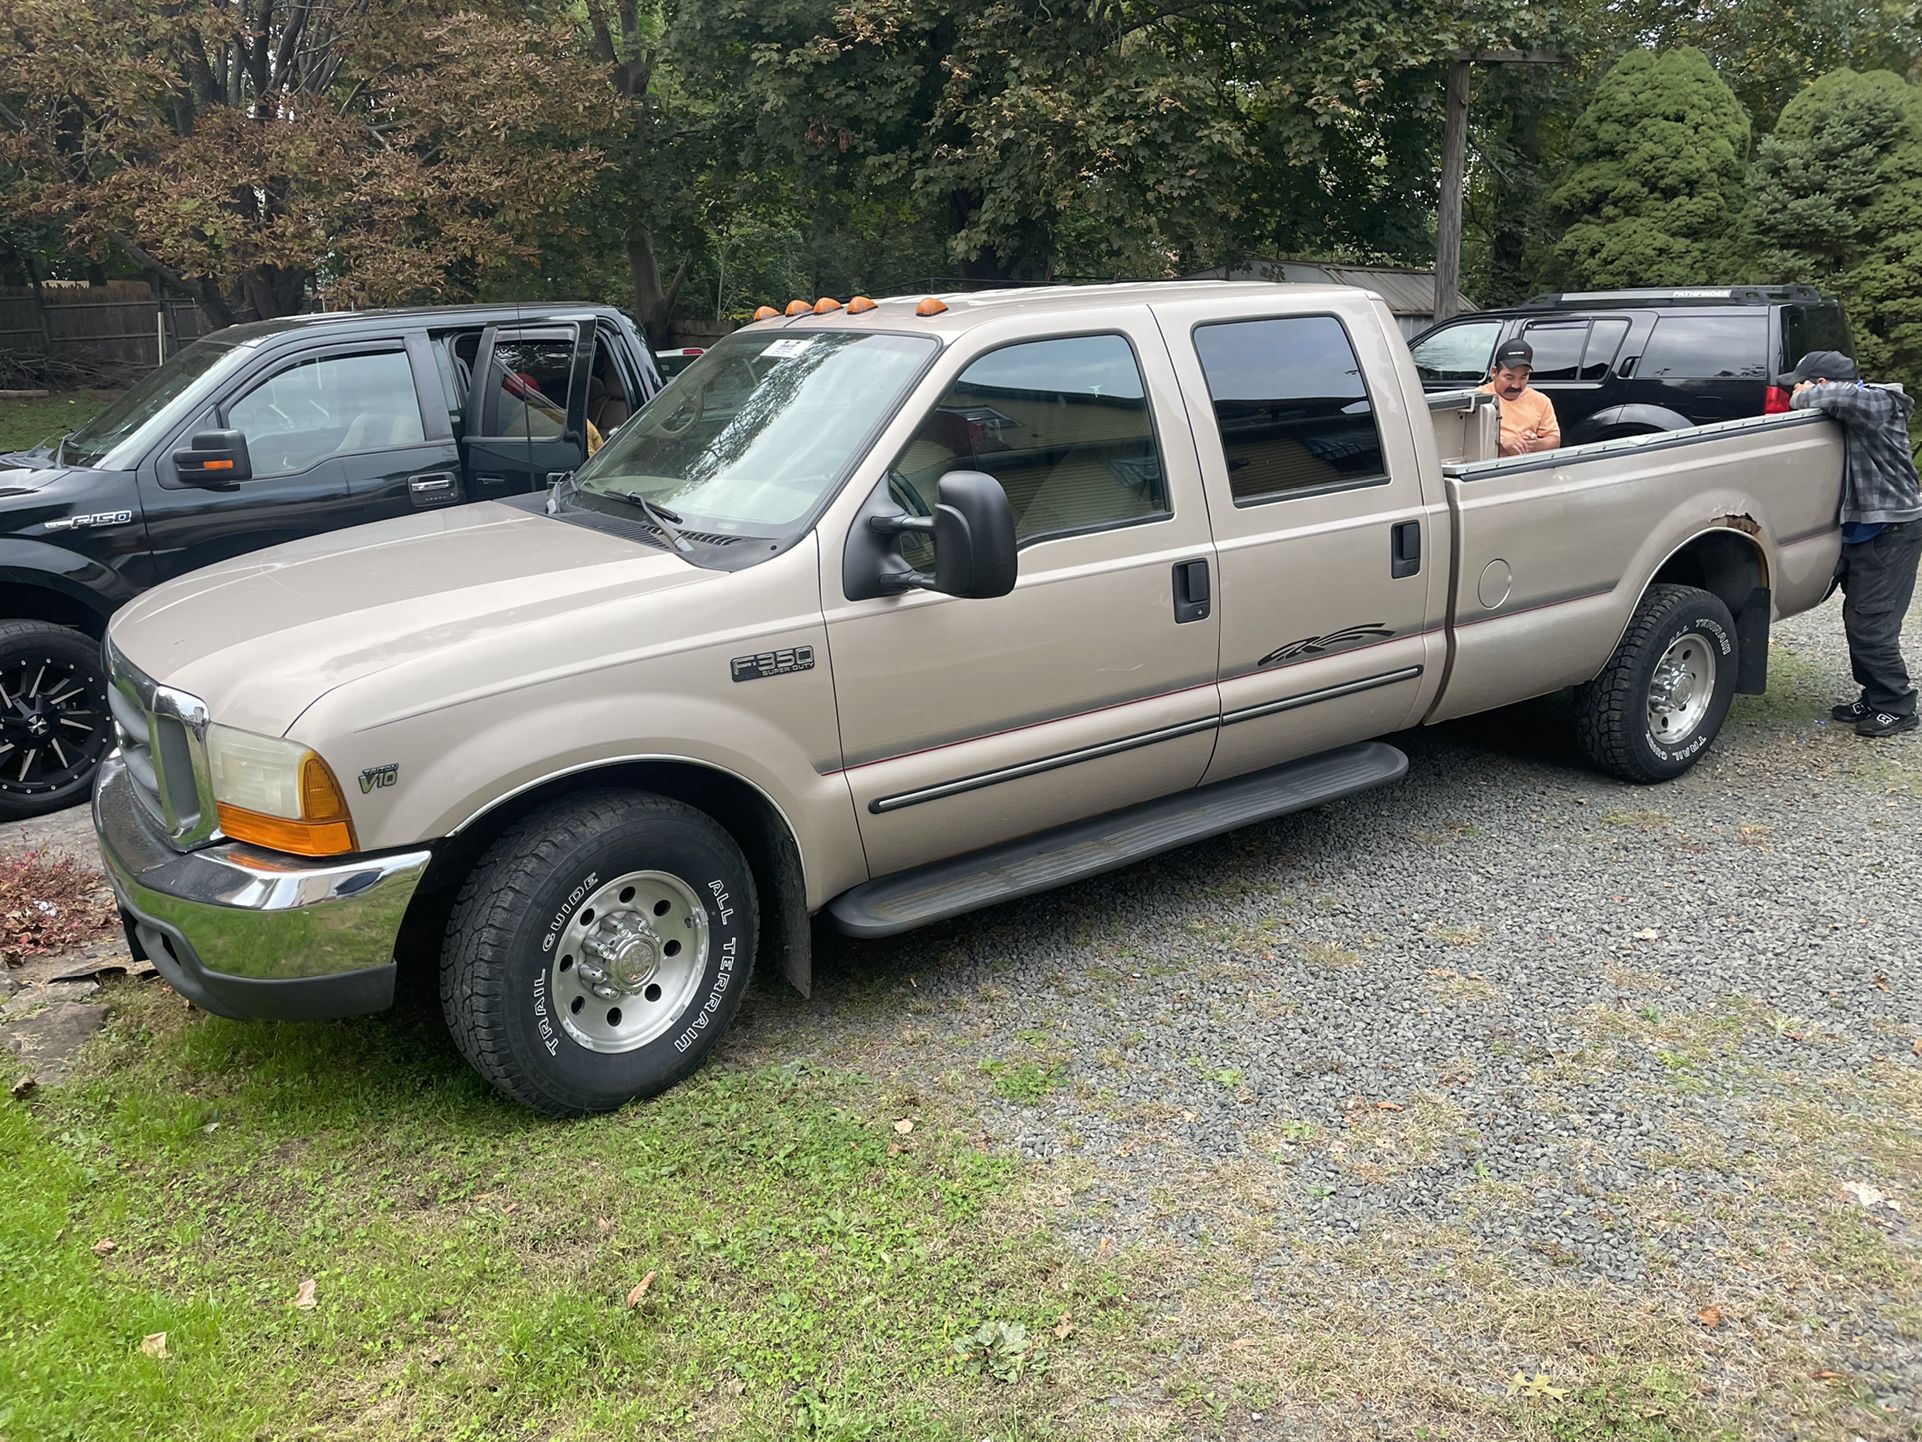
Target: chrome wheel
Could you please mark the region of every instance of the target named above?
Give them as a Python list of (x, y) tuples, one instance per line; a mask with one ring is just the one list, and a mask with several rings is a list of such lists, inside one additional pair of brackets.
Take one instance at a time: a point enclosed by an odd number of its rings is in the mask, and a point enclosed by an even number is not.
[(1672, 642), (1656, 665), (1651, 680), (1648, 699), (1648, 724), (1650, 736), (1659, 744), (1675, 744), (1687, 738), (1703, 720), (1712, 704), (1716, 687), (1716, 658), (1712, 642), (1700, 632), (1688, 631)]
[(709, 946), (707, 911), (692, 886), (668, 872), (634, 871), (608, 881), (586, 899), (569, 922), (557, 948), (552, 992), (563, 1029), (584, 1048), (603, 1053), (629, 1052), (657, 1038), (680, 1018), (692, 1000), (707, 966)]

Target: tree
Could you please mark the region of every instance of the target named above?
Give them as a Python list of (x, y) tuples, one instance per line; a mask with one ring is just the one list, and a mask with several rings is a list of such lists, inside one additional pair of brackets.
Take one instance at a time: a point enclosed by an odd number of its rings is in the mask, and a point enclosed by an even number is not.
[(1716, 284), (1743, 278), (1746, 211), (1745, 176), (1750, 134), (1749, 116), (1700, 50), (1686, 48), (1658, 55), (1638, 50), (1622, 58), (1603, 78), (1576, 127), (1568, 155), (1574, 170), (1550, 200), (1565, 229), (1553, 252), (1559, 280), (1572, 287)]
[(1842, 300), (1851, 320), (1859, 360), (1867, 373), (1902, 382), (1911, 393), (1922, 394), (1922, 87), (1887, 71), (1865, 73), (1844, 69), (1822, 77), (1785, 106), (1773, 134), (1758, 148), (1755, 170), (1756, 230), (1768, 249), (1762, 262), (1773, 279), (1812, 281)]
[(597, 88), (552, 82), (587, 59), (504, 0), (149, 0), (12, 0), (0, 66), (0, 166), (18, 170), (8, 198), (27, 215), (60, 220), (70, 244), (91, 256), (123, 255), (156, 280), (191, 291), (218, 322), (295, 311), (318, 276), (352, 302), (470, 293), (490, 271), (526, 258), (601, 165), (586, 138), (607, 122)]

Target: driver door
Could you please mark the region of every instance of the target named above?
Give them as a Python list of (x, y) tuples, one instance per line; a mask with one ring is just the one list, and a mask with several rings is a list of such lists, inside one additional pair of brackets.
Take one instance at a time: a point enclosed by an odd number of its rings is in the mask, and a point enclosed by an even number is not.
[(465, 411), (466, 423), (461, 449), (469, 499), (481, 500), (528, 493), (553, 485), (579, 467), (586, 459), (588, 373), (591, 362), (592, 339), (584, 344), (578, 323), (545, 323), (538, 325), (492, 327), (482, 334)]

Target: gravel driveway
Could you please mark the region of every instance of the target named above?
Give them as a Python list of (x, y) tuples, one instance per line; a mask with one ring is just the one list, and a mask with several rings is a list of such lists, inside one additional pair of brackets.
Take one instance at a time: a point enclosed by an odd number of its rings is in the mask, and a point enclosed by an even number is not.
[[(895, 1081), (906, 1095), (976, 1116), (988, 1141), (1028, 1159), (1027, 1217), (1116, 1269), (1157, 1328), (1066, 1365), (1058, 1381), (1092, 1395), (1098, 1433), (1163, 1436), (1667, 1438), (1762, 1435), (1915, 1439), (1922, 1406), (1922, 971), (1915, 957), (1922, 735), (1870, 744), (1827, 722), (1826, 704), (1848, 692), (1838, 606), (1779, 628), (1770, 696), (1741, 699), (1714, 753), (1678, 784), (1631, 789), (1581, 767), (1555, 701), (1400, 738), (1413, 763), (1405, 784), (1247, 831), (1078, 887), (878, 944), (820, 936), (812, 1002), (765, 983), (750, 997), (728, 1055), (744, 1065), (813, 1057)], [(1911, 619), (1910, 656), (1922, 662), (1922, 618)], [(78, 811), (54, 831), (85, 837)]]

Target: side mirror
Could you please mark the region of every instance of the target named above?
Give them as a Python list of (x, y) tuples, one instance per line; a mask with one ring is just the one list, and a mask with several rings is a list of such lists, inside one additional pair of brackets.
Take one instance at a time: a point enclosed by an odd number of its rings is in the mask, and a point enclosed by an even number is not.
[(240, 431), (229, 429), (199, 432), (192, 437), (189, 448), (174, 451), (172, 460), (180, 480), (188, 484), (223, 486), (252, 479), (251, 462), (245, 435)]
[(870, 517), (868, 527), (884, 536), (913, 531), (931, 533), (935, 569), (933, 574), (908, 570), (892, 573), (883, 578), (888, 590), (927, 589), (958, 597), (982, 599), (1004, 596), (1013, 590), (1018, 574), (1017, 538), (1011, 507), (1002, 484), (984, 472), (955, 471), (941, 478), (933, 517), (882, 515)]

